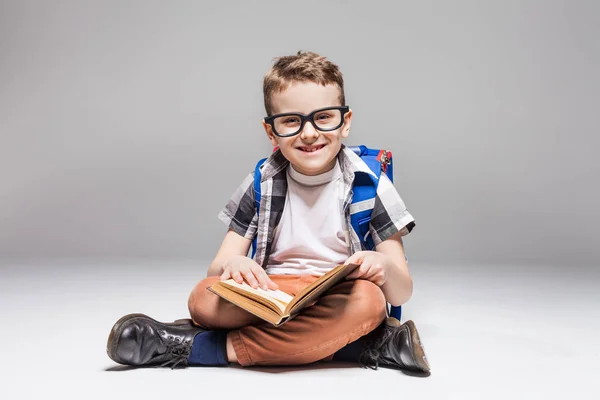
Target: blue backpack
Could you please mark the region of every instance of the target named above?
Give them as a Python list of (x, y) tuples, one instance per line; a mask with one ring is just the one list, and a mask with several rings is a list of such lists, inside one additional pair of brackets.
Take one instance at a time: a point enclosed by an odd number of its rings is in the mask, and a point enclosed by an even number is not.
[[(369, 148), (363, 145), (358, 146), (347, 146), (353, 151), (363, 160), (374, 174), (377, 178), (365, 173), (357, 173), (355, 179), (353, 187), (353, 195), (351, 204), (375, 199), (378, 182), (383, 171), (393, 183), (393, 172), (392, 153), (389, 151)], [(354, 213), (350, 217), (352, 226), (360, 238), (362, 245), (368, 250), (373, 250), (375, 247), (373, 240), (370, 236), (369, 231), (369, 226), (372, 210), (372, 206)], [(256, 164), (254, 178), (255, 204), (258, 215), (260, 209), (261, 191), (260, 183), (261, 181), (261, 167), (268, 158), (263, 158)], [(401, 307), (391, 307), (390, 316), (401, 319)], [(254, 258), (256, 252), (257, 240), (256, 235), (252, 243), (252, 258)]]

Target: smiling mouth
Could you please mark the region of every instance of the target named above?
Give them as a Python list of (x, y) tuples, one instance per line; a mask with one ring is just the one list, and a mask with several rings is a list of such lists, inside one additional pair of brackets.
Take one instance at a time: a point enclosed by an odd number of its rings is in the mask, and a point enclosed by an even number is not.
[(298, 149), (304, 152), (310, 153), (321, 149), (325, 147), (325, 145), (321, 145), (317, 146), (312, 146), (308, 147), (308, 146), (303, 147), (299, 147)]

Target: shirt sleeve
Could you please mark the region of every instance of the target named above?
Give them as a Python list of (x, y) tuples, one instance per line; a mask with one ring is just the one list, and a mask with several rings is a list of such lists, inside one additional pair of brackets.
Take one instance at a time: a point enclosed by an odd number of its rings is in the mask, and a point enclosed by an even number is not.
[(414, 218), (407, 210), (404, 202), (390, 180), (385, 174), (381, 174), (378, 186), (370, 223), (370, 232), (376, 246), (396, 233), (401, 231), (401, 236), (404, 236), (411, 232), (415, 225)]
[(256, 211), (254, 185), (254, 172), (251, 172), (244, 180), (234, 193), (227, 204), (218, 214), (218, 218), (232, 230), (247, 239), (252, 240), (256, 234), (258, 225), (258, 215)]

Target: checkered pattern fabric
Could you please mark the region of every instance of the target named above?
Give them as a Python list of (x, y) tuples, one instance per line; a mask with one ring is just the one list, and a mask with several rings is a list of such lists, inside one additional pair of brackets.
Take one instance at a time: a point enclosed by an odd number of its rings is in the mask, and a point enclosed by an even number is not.
[[(256, 212), (254, 192), (254, 170), (248, 175), (219, 214), (219, 218), (231, 229), (240, 235), (252, 241), (257, 234), (257, 247), (255, 261), (264, 268), (268, 265), (268, 260), (276, 227), (280, 220), (284, 207), (287, 191), (286, 169), (290, 163), (278, 149), (265, 162), (261, 170), (261, 191), (260, 216)], [(350, 255), (363, 249), (359, 237), (350, 224), (350, 213), (357, 207), (373, 207), (369, 230), (376, 246), (400, 230), (402, 236), (407, 235), (415, 226), (414, 218), (407, 210), (405, 204), (390, 179), (383, 172), (380, 177), (375, 199), (368, 204), (360, 203), (352, 204), (352, 185), (356, 171), (374, 174), (365, 163), (351, 150), (343, 145), (337, 157), (343, 174), (343, 183), (340, 187), (338, 199), (345, 223), (344, 230)]]

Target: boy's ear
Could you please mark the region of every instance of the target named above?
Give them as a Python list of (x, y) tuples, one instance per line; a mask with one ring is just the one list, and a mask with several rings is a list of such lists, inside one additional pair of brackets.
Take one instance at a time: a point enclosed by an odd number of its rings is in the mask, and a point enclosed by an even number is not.
[(264, 128), (267, 135), (273, 146), (278, 146), (277, 137), (273, 132), (272, 129), (272, 127), (264, 121), (264, 118), (262, 121), (263, 128)]
[(342, 126), (341, 134), (342, 138), (347, 138), (349, 134), (350, 129), (352, 120), (352, 111), (350, 108), (349, 111), (345, 114), (344, 119), (344, 123)]

